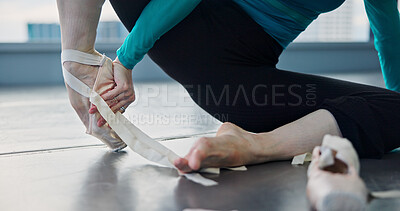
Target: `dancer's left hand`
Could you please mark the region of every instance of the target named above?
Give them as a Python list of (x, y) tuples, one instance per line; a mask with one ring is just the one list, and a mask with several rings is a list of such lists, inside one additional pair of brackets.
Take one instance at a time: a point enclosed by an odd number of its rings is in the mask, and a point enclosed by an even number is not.
[[(113, 63), (114, 73), (114, 79), (116, 86), (111, 90), (100, 96), (105, 100), (112, 110), (115, 113), (119, 111), (123, 113), (128, 106), (135, 101), (135, 95), (132, 78), (132, 70), (125, 68), (119, 61), (117, 57)], [(103, 126), (106, 122), (106, 121), (102, 116), (97, 123), (99, 127)], [(97, 112), (97, 108), (93, 105), (89, 110), (89, 114), (93, 114)], [(124, 109), (120, 108), (124, 107)]]

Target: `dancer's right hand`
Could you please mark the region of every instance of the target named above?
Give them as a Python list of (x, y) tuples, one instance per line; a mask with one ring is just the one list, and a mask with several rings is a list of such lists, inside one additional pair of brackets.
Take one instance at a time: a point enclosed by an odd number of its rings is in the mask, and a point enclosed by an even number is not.
[[(116, 86), (111, 90), (100, 96), (105, 100), (112, 110), (115, 113), (119, 111), (123, 112), (125, 111), (120, 109), (123, 107), (126, 109), (135, 99), (135, 95), (132, 78), (132, 70), (127, 69), (121, 64), (117, 58), (113, 63), (114, 69), (114, 79)], [(103, 126), (106, 122), (104, 118), (101, 117), (97, 123), (99, 127)], [(97, 112), (97, 108), (94, 106), (92, 106), (89, 111), (90, 114), (93, 114)]]

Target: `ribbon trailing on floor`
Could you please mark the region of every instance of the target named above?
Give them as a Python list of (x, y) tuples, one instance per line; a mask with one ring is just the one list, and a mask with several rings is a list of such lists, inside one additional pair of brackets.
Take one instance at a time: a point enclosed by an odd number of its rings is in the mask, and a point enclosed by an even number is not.
[[(134, 125), (119, 112), (114, 113), (100, 95), (70, 73), (63, 67), (63, 73), (65, 82), (74, 90), (84, 96), (90, 98), (90, 102), (96, 106), (98, 111), (116, 133), (132, 150), (148, 160), (174, 169), (173, 161), (179, 158), (177, 154), (160, 143), (150, 137)], [(91, 65), (102, 66), (107, 57), (83, 53), (75, 50), (65, 49), (62, 54), (62, 63), (68, 61), (72, 61), (84, 64)], [(205, 186), (210, 186), (217, 185), (218, 183), (210, 179), (205, 178), (198, 173), (190, 173), (188, 174), (181, 174), (187, 178), (187, 179)], [(207, 168), (200, 171), (206, 173), (219, 174), (220, 170), (219, 168)], [(227, 168), (229, 169), (239, 171), (245, 171), (247, 167), (232, 168)], [(99, 69), (99, 74), (101, 74)]]

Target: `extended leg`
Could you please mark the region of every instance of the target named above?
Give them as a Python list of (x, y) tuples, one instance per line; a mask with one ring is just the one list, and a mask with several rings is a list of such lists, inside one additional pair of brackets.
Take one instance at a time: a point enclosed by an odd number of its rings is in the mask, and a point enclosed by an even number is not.
[(207, 137), (199, 139), (185, 158), (179, 159), (175, 161), (175, 165), (183, 171), (188, 171), (197, 170), (202, 167), (207, 166), (219, 167), (224, 166), (237, 166), (251, 164), (261, 163), (269, 161), (290, 159), (294, 156), (307, 152), (311, 152), (314, 147), (320, 145), (325, 134), (340, 136), (341, 134), (335, 119), (329, 111), (325, 110), (318, 110), (300, 119), (269, 132), (261, 133), (256, 134), (246, 131), (235, 125), (230, 123), (224, 123), (218, 130), (216, 137)]
[(400, 95), (392, 91), (376, 88), (375, 92), (369, 91), (361, 92), (346, 96), (339, 97), (335, 99), (327, 99), (320, 107), (321, 109), (311, 113), (302, 118), (271, 131), (257, 134), (248, 132), (232, 124), (226, 123), (219, 130), (216, 137), (199, 139), (187, 156), (183, 159), (179, 159), (174, 163), (183, 171), (189, 171), (208, 166), (233, 166), (277, 160), (288, 159), (296, 155), (311, 151), (316, 146), (320, 145), (323, 136), (327, 134), (346, 137), (350, 140), (360, 157), (378, 157), (400, 146), (400, 134), (398, 130), (400, 126), (400, 113), (398, 109), (400, 102)]
[[(350, 139), (362, 157), (378, 156), (400, 144), (395, 140), (400, 140), (400, 134), (397, 129), (400, 125), (400, 113), (396, 112), (399, 105), (400, 95), (383, 89), (329, 78), (280, 70), (274, 68), (282, 49), (276, 41), (271, 37), (236, 4), (228, 0), (203, 0), (201, 4), (183, 21), (161, 38), (149, 53), (150, 57), (168, 74), (186, 87), (196, 103), (208, 112), (224, 121), (229, 121), (246, 130), (254, 132), (285, 131), (277, 128), (284, 126), (289, 132), (274, 137), (281, 141), (292, 140), (288, 142), (300, 145), (281, 145), (292, 150), (290, 155), (284, 153), (275, 159), (284, 159), (296, 154), (309, 151), (315, 146), (320, 144), (322, 134), (329, 133), (338, 135), (337, 127), (331, 127), (336, 121), (343, 136)], [(116, 9), (122, 21), (127, 20), (131, 17), (128, 3)], [(249, 132), (238, 133), (241, 129), (233, 128), (236, 139), (244, 136), (249, 137)], [(308, 124), (290, 124), (296, 120), (310, 122), (309, 130), (304, 128)], [(220, 141), (226, 144), (232, 137), (228, 139)], [(203, 138), (201, 142), (210, 143)], [(292, 130), (300, 132), (290, 134)], [(133, 24), (125, 21), (125, 25)]]

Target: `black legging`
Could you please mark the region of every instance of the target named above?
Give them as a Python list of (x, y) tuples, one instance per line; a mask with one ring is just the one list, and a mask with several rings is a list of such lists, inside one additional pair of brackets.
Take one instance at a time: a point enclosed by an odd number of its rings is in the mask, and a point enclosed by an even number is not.
[[(232, 0), (203, 0), (197, 8), (185, 19), (162, 37), (148, 53), (151, 59), (156, 63), (171, 77), (186, 87), (195, 102), (206, 111), (222, 121), (230, 121), (247, 130), (254, 132), (266, 132), (298, 119), (318, 109), (325, 109), (331, 111), (338, 123), (343, 136), (351, 140), (360, 157), (378, 157), (400, 146), (400, 94), (385, 89), (323, 77), (280, 70), (275, 67), (283, 48), (272, 38), (237, 5)], [(130, 32), (141, 12), (150, 0), (110, 0), (120, 19)]]

